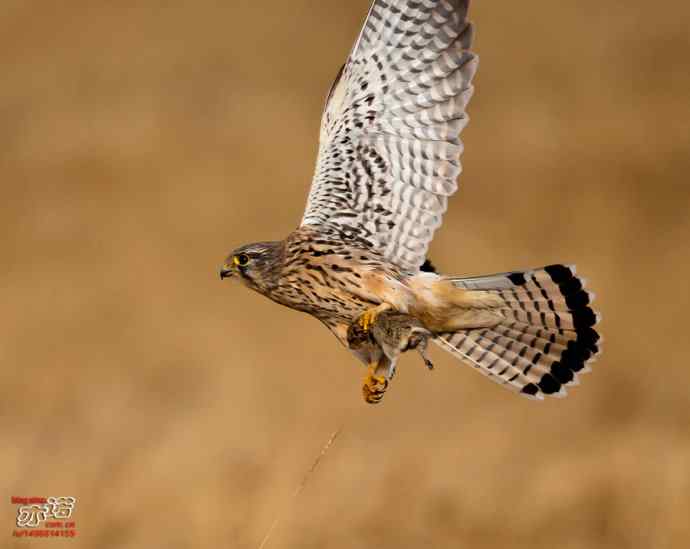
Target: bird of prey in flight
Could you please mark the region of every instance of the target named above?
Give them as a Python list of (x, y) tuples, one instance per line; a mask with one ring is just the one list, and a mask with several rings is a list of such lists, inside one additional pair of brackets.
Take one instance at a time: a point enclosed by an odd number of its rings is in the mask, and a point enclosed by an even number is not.
[(236, 248), (221, 265), (221, 278), (233, 278), (277, 303), (315, 316), (368, 367), (363, 389), (366, 402), (378, 402), (389, 381), (380, 373), (390, 366), (386, 353), (370, 351), (377, 345), (348, 346), (348, 329), (355, 323), (363, 333), (371, 332), (382, 312), (394, 311), (410, 318), (409, 329), (423, 330), (435, 343), (503, 387), (533, 399), (542, 399), (544, 395), (563, 396), (598, 352), (597, 315), (590, 307), (591, 296), (571, 266), (559, 265), (468, 278), (436, 274), (427, 259), (428, 247), (447, 207), (448, 198), (456, 192), (462, 146), (459, 135), (469, 119), (465, 111), (473, 91), (472, 81), (479, 59), (471, 50), (473, 26), (468, 20), (469, 0), (375, 0), (350, 54), (328, 93), (321, 124), (318, 160), (301, 225), (282, 241), (258, 242)]

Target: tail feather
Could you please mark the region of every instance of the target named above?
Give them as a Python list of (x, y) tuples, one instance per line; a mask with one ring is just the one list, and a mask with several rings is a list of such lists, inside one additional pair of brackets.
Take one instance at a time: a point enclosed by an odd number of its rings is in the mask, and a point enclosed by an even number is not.
[(505, 320), (496, 326), (443, 334), (436, 340), (439, 345), (473, 365), (492, 380), (528, 397), (540, 399), (545, 395), (565, 396), (567, 387), (579, 384), (578, 375), (589, 370), (587, 365), (599, 351), (600, 337), (594, 328), (600, 318), (591, 308), (592, 295), (585, 290), (582, 280), (576, 276), (574, 268), (562, 265), (553, 265), (539, 269), (512, 272), (481, 277), (451, 279), (455, 286), (468, 290), (488, 291), (500, 296), (505, 304), (500, 310)]
[(524, 323), (515, 322), (509, 324), (510, 328), (524, 335), (529, 335), (548, 340), (553, 343), (558, 343), (565, 346), (569, 346), (572, 342), (576, 342), (578, 346), (585, 350), (589, 350), (593, 356), (598, 353), (599, 349), (598, 343), (602, 340), (599, 335), (593, 328), (580, 330), (579, 332), (567, 331), (556, 331), (548, 330), (542, 327), (529, 325)]
[(531, 383), (537, 382), (549, 372), (530, 348), (513, 340), (507, 340), (489, 329), (479, 329), (463, 332), (457, 332), (447, 337), (443, 337), (439, 340), (446, 344), (446, 349), (458, 354), (485, 375), (495, 382), (503, 385), (514, 392), (518, 392)]
[(493, 333), (508, 340), (515, 341), (524, 345), (531, 349), (536, 353), (540, 353), (546, 357), (550, 357), (554, 360), (559, 360), (563, 352), (567, 350), (567, 345), (575, 339), (568, 340), (566, 336), (561, 336), (553, 332), (547, 332), (541, 328), (543, 335), (548, 335), (548, 338), (526, 333), (522, 331), (515, 329), (514, 324), (509, 324), (499, 325), (492, 329)]
[(540, 311), (535, 307), (533, 311), (526, 308), (517, 309), (508, 307), (501, 311), (507, 319), (526, 324), (536, 326), (541, 326), (551, 330), (560, 330), (575, 331), (593, 326), (599, 321), (593, 311), (589, 307), (580, 311), (549, 311), (551, 312)]

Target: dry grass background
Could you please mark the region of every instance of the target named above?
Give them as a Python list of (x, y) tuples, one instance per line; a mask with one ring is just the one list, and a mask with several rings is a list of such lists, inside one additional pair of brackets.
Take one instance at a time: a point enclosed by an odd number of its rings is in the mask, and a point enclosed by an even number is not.
[[(366, 407), (359, 396), (362, 369), (319, 323), (217, 279), (217, 267), (228, 250), (250, 240), (281, 238), (298, 223), (311, 177), (323, 96), (359, 28), (369, 0), (265, 2), (130, 2), (4, 0), (0, 8), (0, 140), (2, 291), (0, 355), (1, 495), (0, 546), (119, 548), (255, 547), (333, 429), (343, 423), (344, 431), (272, 539), (270, 548), (516, 548), (685, 547), (690, 541), (690, 431), (688, 330), (690, 121), (689, 4), (671, 0), (653, 9), (648, 2), (474, 2), (481, 62), (466, 143), (461, 189), (432, 248), (432, 258), (445, 272), (477, 274), (562, 261), (575, 262), (590, 280), (604, 316), (605, 354), (567, 400), (536, 403), (514, 397), (437, 350), (433, 374), (408, 357), (382, 406)], [(80, 538), (70, 541), (11, 539), (15, 509), (9, 495), (75, 495)]]

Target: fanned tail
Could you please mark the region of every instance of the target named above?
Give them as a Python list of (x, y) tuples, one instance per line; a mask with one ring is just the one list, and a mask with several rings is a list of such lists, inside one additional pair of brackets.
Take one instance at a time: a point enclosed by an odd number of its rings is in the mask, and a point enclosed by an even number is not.
[(501, 297), (505, 304), (500, 310), (505, 320), (496, 326), (443, 334), (435, 340), (441, 347), (474, 366), (479, 371), (497, 383), (530, 398), (542, 399), (544, 395), (561, 397), (566, 395), (566, 387), (578, 385), (578, 375), (589, 370), (588, 365), (599, 352), (600, 337), (595, 329), (600, 317), (589, 307), (594, 295), (585, 290), (583, 280), (576, 276), (574, 266), (552, 265), (534, 270), (512, 272), (480, 277), (450, 279), (456, 287), (468, 290), (488, 291)]

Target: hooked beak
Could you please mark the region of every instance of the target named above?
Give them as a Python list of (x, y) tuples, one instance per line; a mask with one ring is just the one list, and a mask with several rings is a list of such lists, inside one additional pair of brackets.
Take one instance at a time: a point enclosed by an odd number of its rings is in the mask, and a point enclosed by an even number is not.
[(233, 276), (234, 272), (233, 266), (224, 263), (220, 270), (220, 279), (228, 278)]

